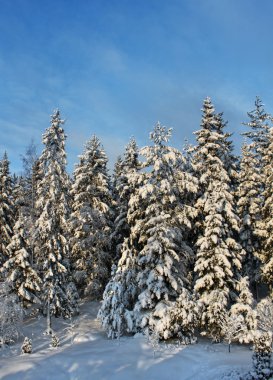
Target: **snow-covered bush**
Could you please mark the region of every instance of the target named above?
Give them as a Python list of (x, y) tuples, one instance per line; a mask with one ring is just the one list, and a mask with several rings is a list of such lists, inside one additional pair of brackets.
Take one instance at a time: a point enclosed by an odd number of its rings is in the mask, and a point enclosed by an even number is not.
[(6, 283), (0, 283), (0, 345), (5, 344), (11, 343), (19, 338), (20, 332), (19, 328), (23, 318), (23, 311), (19, 303), (18, 298), (15, 294), (12, 294), (10, 286)]
[(52, 334), (51, 340), (51, 344), (49, 345), (53, 348), (57, 348), (58, 347), (60, 342), (58, 337), (56, 336), (58, 335)]
[(30, 338), (26, 337), (25, 336), (24, 341), (21, 347), (21, 353), (24, 354), (28, 354), (32, 353), (32, 340)]

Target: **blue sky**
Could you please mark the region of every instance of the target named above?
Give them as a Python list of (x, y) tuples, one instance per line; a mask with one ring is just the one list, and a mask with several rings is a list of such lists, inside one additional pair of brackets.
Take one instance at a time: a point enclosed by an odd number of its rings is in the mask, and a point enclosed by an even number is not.
[(0, 0), (0, 154), (7, 150), (11, 163), (12, 171), (21, 171), (20, 154), (24, 153), (32, 137), (42, 150), (41, 135), (48, 126), (52, 109), (59, 107), (66, 122), (68, 160), (70, 172), (82, 150), (84, 142), (94, 133), (100, 138), (109, 156), (111, 165), (131, 136), (135, 136), (140, 146), (148, 143), (148, 134), (157, 120), (174, 129), (173, 146), (182, 147), (185, 137), (194, 142), (192, 132), (200, 127), (202, 100), (210, 95), (217, 111), (224, 111), (224, 117), (229, 121), (228, 130), (234, 133), (237, 151), (241, 140), (239, 134), (242, 130), (241, 122), (247, 120), (246, 112), (252, 110), (256, 94), (260, 95), (268, 112), (273, 112), (273, 30), (272, 26), (273, 4), (270, 0), (55, 0)]

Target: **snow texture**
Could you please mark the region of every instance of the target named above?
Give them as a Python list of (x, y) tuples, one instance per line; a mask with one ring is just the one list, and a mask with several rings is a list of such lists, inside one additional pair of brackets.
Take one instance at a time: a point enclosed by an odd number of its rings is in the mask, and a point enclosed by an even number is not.
[(178, 344), (174, 341), (167, 344), (153, 344), (143, 334), (138, 334), (134, 337), (122, 337), (118, 340), (108, 340), (96, 317), (99, 304), (92, 302), (81, 305), (81, 314), (73, 319), (72, 323), (61, 319), (54, 321), (55, 331), (60, 340), (58, 348), (50, 348), (51, 338), (43, 333), (45, 324), (43, 318), (29, 318), (22, 327), (23, 335), (32, 338), (32, 355), (21, 355), (21, 347), (23, 340), (11, 346), (2, 348), (0, 352), (0, 378), (7, 380), (25, 380), (30, 379), (49, 380), (78, 380), (101, 379), (114, 380), (137, 380), (141, 379), (158, 380), (174, 379), (181, 380), (239, 380), (238, 374), (246, 373), (251, 367), (251, 352), (248, 347), (235, 345), (229, 355), (227, 344), (214, 344), (203, 338), (196, 344), (188, 346)]

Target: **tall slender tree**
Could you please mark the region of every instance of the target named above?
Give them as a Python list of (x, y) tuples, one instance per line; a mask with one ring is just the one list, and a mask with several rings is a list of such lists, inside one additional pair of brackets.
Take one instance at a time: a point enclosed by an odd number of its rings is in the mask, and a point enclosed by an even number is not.
[(268, 284), (271, 295), (273, 297), (273, 231), (273, 127), (269, 130), (268, 137), (268, 145), (264, 148), (263, 155), (263, 166), (264, 186), (264, 190), (262, 194), (264, 202), (261, 211), (261, 219), (257, 223), (257, 234), (261, 239), (261, 250), (259, 251), (258, 256), (262, 262), (261, 271), (262, 278), (264, 282)]
[(45, 147), (40, 158), (41, 179), (37, 186), (37, 200), (36, 207), (42, 211), (36, 223), (36, 253), (43, 280), (42, 293), (42, 299), (44, 312), (47, 316), (47, 332), (51, 334), (51, 316), (66, 316), (71, 314), (74, 310), (67, 294), (67, 288), (69, 281), (69, 262), (68, 227), (67, 223), (70, 212), (69, 197), (69, 178), (66, 172), (65, 134), (62, 126), (65, 122), (61, 119), (59, 110), (53, 112), (50, 126), (43, 135), (43, 142)]
[[(165, 339), (171, 336), (171, 331), (167, 329), (161, 330), (161, 320), (162, 316), (159, 309), (171, 306), (179, 296), (184, 288), (189, 289), (191, 284), (188, 277), (189, 266), (193, 258), (193, 252), (187, 243), (186, 234), (189, 222), (188, 210), (181, 201), (181, 191), (177, 179), (180, 175), (179, 171), (182, 165), (182, 154), (177, 150), (167, 145), (172, 131), (157, 123), (150, 135), (153, 145), (142, 148), (140, 152), (145, 157), (144, 167), (146, 171), (146, 177), (138, 195), (138, 207), (145, 208), (144, 216), (134, 227), (138, 229), (139, 239), (141, 246), (137, 258), (138, 271), (137, 280), (137, 285), (139, 292), (138, 299), (134, 308), (134, 315), (137, 326), (155, 329)], [(193, 185), (185, 176), (183, 186), (189, 191)]]
[(201, 125), (201, 129), (195, 133), (197, 137), (197, 145), (195, 149), (194, 163), (196, 172), (200, 175), (199, 195), (196, 205), (199, 214), (198, 227), (199, 234), (196, 244), (196, 252), (197, 258), (195, 266), (196, 277), (195, 290), (199, 296), (199, 300), (203, 302), (203, 310), (201, 324), (208, 334), (217, 340), (221, 337), (221, 328), (222, 318), (225, 314), (232, 295), (235, 289), (235, 280), (239, 277), (238, 273), (241, 269), (241, 263), (243, 251), (240, 245), (236, 240), (239, 230), (239, 219), (235, 212), (234, 198), (232, 194), (231, 179), (226, 167), (227, 137), (223, 130), (224, 125), (220, 121), (209, 98), (206, 98), (203, 105), (203, 113)]
[(240, 218), (240, 241), (242, 246), (246, 253), (244, 258), (242, 271), (244, 276), (248, 276), (251, 288), (255, 293), (258, 298), (258, 290), (257, 286), (260, 278), (260, 261), (258, 257), (261, 246), (261, 240), (257, 235), (257, 221), (259, 220), (262, 203), (261, 190), (259, 162), (256, 154), (252, 149), (251, 145), (245, 143), (242, 148), (242, 155), (240, 163), (239, 184), (236, 195), (237, 199), (237, 211)]
[(72, 207), (73, 211), (70, 220), (71, 229), (73, 233), (70, 240), (73, 266), (75, 273), (76, 282), (85, 295), (89, 295), (93, 298), (99, 298), (101, 297), (106, 284), (109, 279), (112, 259), (111, 252), (110, 236), (112, 227), (112, 198), (110, 188), (110, 182), (107, 167), (107, 157), (103, 148), (98, 138), (94, 135), (87, 143), (83, 154), (74, 172), (74, 181), (71, 192), (73, 203)]
[[(271, 167), (272, 165), (270, 161), (272, 153), (271, 151), (272, 147), (272, 116), (265, 111), (264, 106), (260, 98), (256, 97), (254, 111), (248, 112), (249, 122), (243, 123), (251, 129), (243, 134), (250, 140), (248, 150), (249, 162), (252, 166), (247, 175), (247, 183), (252, 185), (247, 197), (250, 198), (248, 207), (243, 211), (251, 215), (250, 226), (252, 230), (253, 244), (252, 252), (251, 253), (248, 246), (248, 256), (244, 266), (249, 267), (255, 264), (254, 271), (260, 268), (259, 274), (254, 273), (250, 278), (254, 278), (258, 280), (264, 281), (270, 285), (271, 283), (270, 277), (264, 276), (264, 265), (270, 262), (270, 254), (265, 254), (266, 251), (270, 250), (270, 221), (271, 183)], [(258, 260), (264, 264), (262, 269)], [(241, 197), (240, 202), (244, 202), (244, 197)], [(256, 283), (257, 297), (258, 295), (258, 288)]]
[(0, 267), (2, 267), (4, 263), (9, 257), (9, 253), (7, 248), (10, 243), (13, 234), (14, 216), (14, 206), (12, 194), (12, 179), (10, 175), (9, 164), (7, 153), (5, 151), (3, 158), (0, 162)]
[(117, 169), (115, 175), (114, 188), (116, 192), (116, 215), (114, 223), (114, 227), (112, 235), (112, 241), (116, 256), (116, 262), (121, 258), (121, 251), (122, 245), (125, 239), (129, 236), (130, 230), (127, 219), (127, 215), (129, 206), (129, 202), (131, 194), (134, 190), (132, 186), (129, 185), (129, 179), (133, 174), (137, 172), (140, 166), (138, 155), (138, 149), (136, 141), (133, 137), (129, 142), (125, 149), (124, 158), (119, 160)]
[(5, 274), (6, 278), (11, 284), (13, 292), (17, 295), (24, 306), (27, 306), (32, 303), (40, 303), (39, 299), (42, 281), (36, 271), (31, 264), (31, 254), (26, 240), (26, 231), (25, 218), (21, 215), (15, 224), (14, 229), (14, 234), (8, 247), (9, 255), (9, 259), (4, 264), (2, 269)]

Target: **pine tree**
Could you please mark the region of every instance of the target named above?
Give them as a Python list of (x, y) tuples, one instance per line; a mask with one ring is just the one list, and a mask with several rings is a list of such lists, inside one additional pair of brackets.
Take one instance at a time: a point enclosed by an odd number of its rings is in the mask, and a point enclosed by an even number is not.
[(98, 138), (94, 136), (87, 142), (84, 154), (80, 157), (80, 161), (75, 170), (74, 175), (74, 181), (71, 192), (73, 203), (72, 207), (73, 211), (70, 220), (70, 224), (73, 234), (70, 240), (73, 265), (76, 281), (80, 289), (84, 290), (84, 294), (96, 299), (101, 297), (106, 284), (110, 277), (111, 259), (111, 251), (110, 236), (112, 225), (112, 198), (110, 190), (110, 184), (107, 169), (107, 158), (104, 150)]
[(221, 131), (222, 137), (223, 150), (221, 160), (227, 173), (229, 177), (230, 183), (230, 191), (236, 199), (236, 191), (238, 186), (239, 172), (239, 158), (233, 153), (234, 149), (233, 142), (231, 139), (232, 133), (225, 132), (228, 122), (223, 120), (223, 114), (222, 112), (215, 115), (216, 122), (215, 125), (217, 130)]
[(12, 180), (10, 175), (9, 166), (9, 162), (8, 157), (5, 151), (3, 158), (0, 163), (0, 268), (2, 267), (4, 262), (8, 259), (9, 253), (7, 247), (10, 244), (13, 233), (14, 217), (14, 207), (12, 195)]
[(272, 252), (273, 248), (273, 217), (272, 219), (273, 211), (273, 127), (269, 129), (268, 138), (268, 145), (264, 148), (263, 155), (263, 164), (264, 186), (264, 190), (262, 194), (264, 201), (261, 210), (261, 219), (257, 223), (257, 234), (261, 239), (261, 249), (258, 254), (258, 256), (262, 262), (261, 273), (263, 281), (268, 284), (272, 298), (273, 296), (273, 256)]
[(25, 336), (24, 341), (21, 347), (21, 353), (24, 354), (31, 354), (32, 352), (32, 340), (30, 338), (26, 337)]
[(273, 373), (273, 369), (271, 366), (272, 339), (272, 335), (267, 332), (263, 332), (258, 330), (255, 335), (254, 342), (254, 351), (252, 359), (253, 364), (253, 368), (251, 372), (244, 377), (244, 380), (268, 380), (272, 379)]
[(14, 291), (24, 306), (27, 306), (31, 303), (40, 303), (39, 296), (41, 284), (41, 280), (36, 271), (31, 265), (31, 254), (29, 253), (26, 241), (25, 222), (24, 218), (20, 216), (14, 227), (14, 234), (7, 248), (9, 252), (9, 259), (4, 264), (2, 269), (6, 275), (7, 280), (9, 281)]
[(138, 148), (136, 142), (134, 138), (132, 138), (126, 147), (124, 157), (117, 162), (113, 186), (116, 192), (116, 217), (114, 223), (114, 228), (113, 232), (112, 237), (113, 246), (116, 252), (116, 258), (118, 262), (121, 256), (121, 251), (122, 245), (124, 241), (129, 235), (130, 229), (128, 224), (127, 217), (129, 202), (131, 194), (134, 190), (129, 184), (129, 178), (137, 172), (140, 166), (140, 163), (138, 157)]
[(8, 344), (15, 341), (19, 337), (20, 333), (20, 326), (22, 322), (23, 318), (23, 311), (17, 296), (14, 293), (11, 288), (7, 281), (3, 282), (0, 282), (0, 346), (7, 343)]
[(163, 338), (167, 338), (175, 333), (172, 327), (163, 321), (162, 309), (170, 311), (176, 300), (184, 288), (190, 288), (190, 280), (188, 276), (188, 268), (192, 258), (192, 252), (186, 241), (187, 234), (191, 227), (191, 217), (192, 209), (182, 202), (183, 196), (197, 189), (191, 176), (181, 171), (183, 159), (180, 152), (166, 145), (171, 134), (171, 131), (157, 123), (151, 135), (154, 145), (143, 148), (141, 152), (146, 159), (142, 165), (125, 172), (126, 178), (124, 182), (130, 191), (130, 196), (128, 204), (127, 219), (130, 234), (125, 239), (121, 247), (121, 257), (114, 275), (106, 288), (102, 305), (99, 316), (110, 337), (117, 337), (125, 331), (135, 332), (141, 329), (153, 330)]
[(248, 343), (253, 341), (253, 334), (256, 327), (256, 314), (254, 310), (254, 300), (251, 292), (249, 288), (249, 282), (248, 277), (244, 277), (240, 279), (237, 285), (238, 290), (239, 294), (235, 303), (231, 307), (230, 314), (234, 317), (241, 317), (242, 323), (242, 327), (237, 336), (238, 341), (241, 343)]
[(257, 221), (260, 214), (261, 202), (260, 189), (261, 185), (259, 181), (260, 177), (258, 160), (250, 145), (244, 144), (242, 148), (242, 156), (240, 164), (239, 183), (237, 194), (237, 209), (240, 220), (240, 241), (242, 246), (246, 253), (243, 263), (243, 275), (248, 276), (249, 277), (251, 286), (257, 291), (257, 285), (260, 276), (259, 273), (260, 262), (258, 258), (261, 242), (257, 235)]
[(20, 176), (14, 175), (12, 179), (12, 191), (14, 207), (14, 220), (18, 219), (20, 214), (24, 214), (24, 210), (26, 205), (25, 202), (25, 190), (24, 192), (25, 182), (23, 176)]
[(137, 262), (138, 272), (137, 277), (138, 299), (134, 308), (134, 317), (138, 327), (151, 329), (157, 331), (165, 340), (171, 336), (171, 330), (162, 330), (161, 315), (158, 315), (158, 310), (167, 306), (171, 307), (184, 288), (190, 288), (191, 284), (188, 274), (190, 264), (193, 259), (193, 253), (186, 241), (187, 232), (190, 224), (187, 206), (181, 201), (181, 185), (179, 181), (183, 176), (183, 186), (187, 191), (191, 189), (192, 184), (186, 176), (179, 172), (182, 165), (182, 156), (180, 152), (166, 144), (171, 136), (171, 130), (157, 123), (150, 135), (153, 145), (142, 148), (140, 152), (146, 160), (144, 164), (145, 172), (142, 173), (144, 177), (143, 184), (135, 196), (131, 198), (130, 207), (134, 210), (129, 210), (129, 214), (137, 208), (142, 209), (143, 215), (136, 220), (131, 233), (138, 235), (139, 250), (137, 254)]
[(112, 276), (105, 289), (103, 295), (103, 301), (98, 316), (104, 329), (105, 329), (109, 338), (118, 338), (126, 332), (131, 332), (135, 331), (135, 322), (133, 314), (133, 309), (136, 302), (138, 292), (136, 282), (137, 269), (136, 264), (136, 256), (137, 254), (130, 238), (126, 238), (121, 248), (122, 255), (118, 263), (117, 269), (114, 265), (112, 268)]
[[(254, 110), (247, 113), (250, 121), (244, 124), (250, 128), (250, 131), (243, 133), (250, 140), (248, 157), (249, 156), (252, 165), (246, 179), (248, 184), (252, 185), (251, 190), (250, 203), (253, 202), (253, 205), (245, 206), (244, 214), (252, 214), (251, 221), (250, 219), (254, 243), (252, 250), (254, 252), (247, 251), (247, 260), (245, 263), (245, 267), (250, 267), (254, 264), (254, 271), (259, 272), (260, 263), (256, 259), (257, 256), (260, 261), (264, 260), (262, 251), (265, 249), (265, 242), (262, 230), (265, 230), (260, 223), (264, 222), (266, 217), (265, 204), (267, 201), (265, 197), (269, 194), (265, 189), (268, 184), (267, 175), (265, 171), (266, 162), (268, 162), (268, 158), (264, 157), (269, 153), (270, 137), (270, 125), (272, 125), (272, 117), (264, 111), (264, 106), (258, 96), (255, 101), (255, 106)], [(261, 274), (254, 274), (249, 277), (253, 276), (255, 280), (260, 280)], [(244, 201), (243, 197), (240, 202)], [(258, 291), (257, 285), (255, 290)], [(253, 254), (256, 257), (253, 259)], [(255, 185), (253, 182), (255, 179)]]
[(197, 229), (199, 235), (196, 244), (196, 258), (195, 269), (196, 275), (195, 290), (204, 306), (201, 323), (201, 327), (205, 329), (204, 333), (208, 334), (218, 341), (221, 336), (221, 319), (225, 314), (233, 292), (235, 288), (234, 284), (239, 275), (243, 251), (240, 245), (236, 240), (239, 229), (239, 219), (235, 212), (233, 192), (231, 184), (231, 179), (227, 170), (226, 158), (228, 144), (226, 140), (227, 136), (223, 130), (224, 125), (221, 124), (209, 97), (204, 100), (201, 129), (195, 133), (197, 137), (197, 145), (195, 149), (194, 160), (195, 171), (199, 174), (199, 193), (196, 205), (199, 214), (198, 218)]
[[(192, 343), (196, 341), (195, 335), (195, 331), (199, 326), (200, 322), (200, 318), (201, 306), (198, 302), (196, 298), (195, 294), (191, 294), (191, 292), (184, 288), (172, 307), (169, 312), (170, 317), (168, 323), (170, 324), (169, 328), (173, 330), (172, 335), (174, 336), (178, 336), (183, 343), (186, 344)], [(168, 320), (166, 317), (162, 316), (162, 320)]]
[[(271, 115), (266, 113), (264, 109), (264, 105), (259, 97), (256, 97), (255, 103), (255, 107), (252, 111), (247, 113), (250, 120), (243, 124), (250, 127), (250, 131), (242, 133), (243, 135), (250, 139), (251, 142), (253, 143), (252, 148), (256, 154), (262, 156), (264, 147), (265, 149), (268, 145), (268, 135), (270, 126), (268, 122), (272, 121), (271, 120)], [(260, 164), (262, 164), (259, 159)], [(259, 182), (262, 184), (262, 181)]]
[(43, 136), (43, 142), (45, 147), (40, 158), (40, 175), (41, 179), (37, 186), (37, 201), (36, 206), (41, 212), (36, 223), (36, 251), (37, 259), (43, 278), (42, 295), (43, 309), (47, 316), (47, 332), (51, 334), (51, 316), (67, 316), (74, 312), (71, 305), (68, 301), (67, 292), (67, 288), (69, 281), (69, 262), (68, 227), (67, 223), (70, 211), (69, 202), (69, 180), (66, 170), (65, 135), (62, 126), (64, 122), (60, 117), (60, 113), (57, 109), (53, 114), (51, 118), (51, 124)]

